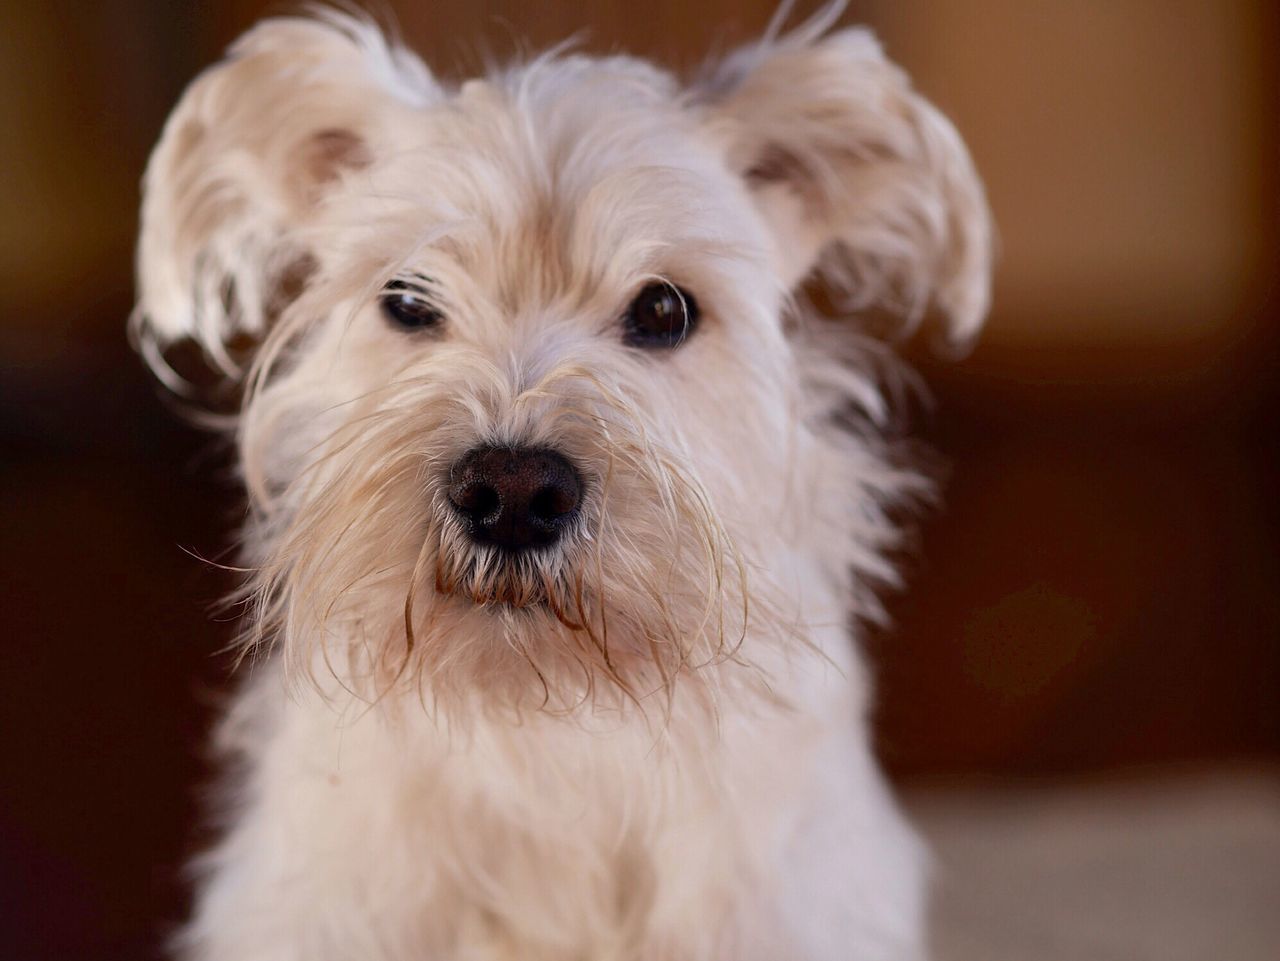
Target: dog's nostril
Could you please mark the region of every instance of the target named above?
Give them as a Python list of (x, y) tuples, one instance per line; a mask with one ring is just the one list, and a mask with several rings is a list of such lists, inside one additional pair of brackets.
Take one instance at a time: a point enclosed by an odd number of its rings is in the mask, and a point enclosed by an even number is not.
[(499, 493), (492, 487), (480, 481), (466, 485), (458, 493), (450, 492), (450, 500), (457, 509), (475, 519), (481, 519), (493, 513), (500, 505)]
[(581, 501), (582, 487), (576, 470), (566, 458), (550, 449), (483, 447), (468, 452), (451, 470), (448, 498), (473, 540), (513, 551), (549, 545), (557, 541), (576, 515)]
[(534, 517), (544, 521), (554, 521), (576, 510), (578, 502), (577, 491), (565, 486), (547, 486), (537, 492), (530, 502), (530, 512)]

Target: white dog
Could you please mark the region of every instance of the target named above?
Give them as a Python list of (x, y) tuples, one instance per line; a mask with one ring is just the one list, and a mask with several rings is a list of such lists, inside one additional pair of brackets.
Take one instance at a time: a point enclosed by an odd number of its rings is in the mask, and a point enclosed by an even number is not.
[(245, 391), (235, 434), (251, 507), (245, 537), (245, 649), (258, 655), (219, 740), (236, 762), (224, 837), (204, 861), (196, 910), (177, 951), (199, 961), (763, 961), (920, 958), (924, 952), (923, 852), (893, 803), (868, 746), (868, 678), (847, 630), (876, 610), (871, 588), (890, 579), (888, 505), (919, 493), (920, 479), (892, 463), (875, 437), (884, 406), (873, 352), (835, 322), (801, 317), (792, 292), (818, 270), (858, 307), (887, 304), (914, 320), (932, 306), (959, 339), (976, 331), (989, 301), (990, 226), (982, 189), (959, 137), (861, 29), (834, 30), (840, 6), (730, 55), (687, 84), (643, 61), (555, 52), (462, 84), (448, 84), (362, 19), (334, 13), (261, 23), (186, 91), (146, 171), (134, 337), (162, 377), (166, 345), (191, 338)]

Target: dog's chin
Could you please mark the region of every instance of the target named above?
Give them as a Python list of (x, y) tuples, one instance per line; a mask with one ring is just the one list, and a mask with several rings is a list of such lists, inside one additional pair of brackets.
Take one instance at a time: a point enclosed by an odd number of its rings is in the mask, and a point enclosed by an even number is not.
[(530, 599), (523, 597), (511, 597), (500, 594), (478, 597), (474, 597), (464, 594), (455, 594), (450, 597), (466, 608), (494, 616), (530, 618), (542, 616), (554, 618), (554, 613), (545, 596)]

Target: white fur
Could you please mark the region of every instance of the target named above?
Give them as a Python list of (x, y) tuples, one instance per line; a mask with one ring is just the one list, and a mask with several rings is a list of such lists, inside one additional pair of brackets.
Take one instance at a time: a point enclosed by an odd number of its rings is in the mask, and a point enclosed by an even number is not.
[[(218, 741), (233, 761), (223, 839), (204, 860), (196, 913), (178, 941), (181, 957), (203, 961), (324, 961), (912, 959), (923, 955), (923, 855), (883, 784), (867, 744), (867, 676), (848, 634), (849, 619), (875, 616), (874, 587), (893, 580), (886, 506), (922, 493), (921, 479), (889, 462), (875, 433), (885, 410), (873, 348), (795, 309), (793, 288), (819, 268), (858, 305), (898, 306), (913, 321), (932, 301), (962, 338), (974, 332), (987, 308), (990, 232), (982, 191), (958, 137), (861, 30), (828, 31), (838, 8), (731, 56), (689, 86), (639, 60), (553, 53), (454, 88), (363, 21), (336, 14), (263, 22), (190, 87), (171, 118), (147, 171), (134, 336), (161, 376), (181, 387), (162, 359), (168, 343), (190, 337), (245, 390), (236, 432), (252, 512), (245, 531), (247, 680)], [(575, 462), (587, 485), (581, 518), (560, 546), (515, 564), (466, 540), (444, 501), (449, 465), (481, 442), (552, 446)], [(624, 346), (620, 316), (637, 289), (665, 277), (696, 294), (704, 319), (687, 343), (663, 353)], [(391, 330), (376, 306), (383, 284), (405, 274), (426, 277), (447, 321), (438, 337)], [(236, 342), (259, 341), (244, 371)]]

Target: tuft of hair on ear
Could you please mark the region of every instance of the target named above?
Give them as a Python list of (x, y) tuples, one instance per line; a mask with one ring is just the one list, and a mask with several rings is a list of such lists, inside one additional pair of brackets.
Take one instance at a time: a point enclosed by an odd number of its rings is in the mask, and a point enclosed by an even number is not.
[(783, 4), (763, 39), (711, 65), (696, 85), (693, 98), (725, 152), (728, 164), (741, 176), (774, 237), (779, 274), (791, 289), (815, 271), (842, 293), (845, 311), (885, 306), (903, 317), (909, 332), (932, 306), (945, 316), (951, 344), (961, 347), (975, 336), (989, 308), (993, 228), (982, 184), (956, 128), (913, 88), (905, 72), (888, 60), (872, 32), (862, 28), (834, 29), (846, 5), (836, 1), (787, 33), (781, 30), (792, 4)]
[(199, 345), (207, 361), (229, 379), (243, 373), (229, 346), (235, 340), (260, 340), (292, 291), (295, 295), (318, 264), (306, 241), (306, 230), (335, 186), (373, 165), (387, 111), (376, 103), (412, 110), (436, 101), (440, 90), (425, 65), (366, 18), (334, 9), (313, 7), (307, 16), (265, 20), (234, 43), (223, 60), (192, 81), (169, 118), (144, 174), (140, 237), (136, 257), (138, 300), (129, 324), (133, 343), (161, 380), (179, 392), (185, 384), (165, 360), (164, 349), (185, 338)]

